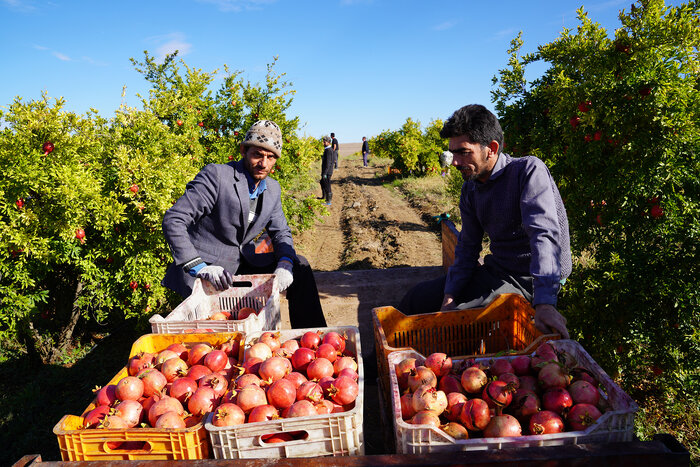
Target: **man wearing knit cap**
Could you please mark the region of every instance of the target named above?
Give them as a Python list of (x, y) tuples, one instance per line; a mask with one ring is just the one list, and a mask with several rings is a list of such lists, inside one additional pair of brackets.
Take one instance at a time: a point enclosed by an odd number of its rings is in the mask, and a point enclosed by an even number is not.
[[(204, 167), (186, 187), (185, 192), (165, 214), (163, 221), (163, 230), (174, 260), (168, 268), (162, 284), (184, 297), (190, 296), (195, 277), (207, 281), (218, 290), (225, 290), (233, 284), (233, 275), (276, 273), (280, 291), (287, 290), (291, 328), (326, 327), (312, 270), (305, 258), (296, 254), (291, 232), (282, 209), (280, 184), (268, 176), (281, 155), (282, 135), (279, 126), (270, 120), (260, 120), (250, 127), (240, 147), (242, 159), (225, 164), (210, 164)], [(256, 251), (256, 241), (262, 234), (270, 237), (273, 252)]]

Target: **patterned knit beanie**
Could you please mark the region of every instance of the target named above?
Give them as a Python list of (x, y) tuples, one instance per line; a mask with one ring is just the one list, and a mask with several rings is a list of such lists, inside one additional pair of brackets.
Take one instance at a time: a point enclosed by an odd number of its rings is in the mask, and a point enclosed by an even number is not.
[(242, 143), (245, 146), (254, 146), (263, 148), (272, 152), (278, 157), (281, 157), (282, 141), (282, 135), (279, 126), (273, 122), (268, 120), (259, 120), (253, 124), (247, 132)]

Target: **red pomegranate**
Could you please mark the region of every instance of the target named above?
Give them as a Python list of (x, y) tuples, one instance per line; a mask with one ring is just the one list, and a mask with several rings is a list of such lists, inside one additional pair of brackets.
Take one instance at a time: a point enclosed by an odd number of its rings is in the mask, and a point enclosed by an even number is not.
[(522, 435), (522, 429), (520, 424), (516, 418), (507, 414), (494, 416), (484, 430), (484, 437), (516, 437)]
[(529, 422), (529, 430), (531, 434), (536, 435), (560, 433), (564, 431), (564, 423), (560, 415), (554, 411), (544, 410), (532, 415)]

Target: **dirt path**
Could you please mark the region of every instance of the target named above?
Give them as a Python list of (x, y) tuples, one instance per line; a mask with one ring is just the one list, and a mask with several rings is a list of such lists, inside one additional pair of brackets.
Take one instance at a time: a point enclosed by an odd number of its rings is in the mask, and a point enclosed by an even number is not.
[(298, 251), (307, 258), (315, 271), (331, 271), (361, 269), (381, 269), (399, 267), (439, 266), (442, 260), (440, 240), (437, 234), (421, 219), (421, 215), (406, 202), (398, 192), (383, 187), (377, 175), (386, 173), (387, 165), (373, 165), (364, 169), (361, 157), (356, 152), (360, 145), (341, 145), (339, 167), (334, 173), (332, 179), (333, 202), (330, 208), (330, 216), (322, 218), (312, 230), (295, 237), (295, 245)]

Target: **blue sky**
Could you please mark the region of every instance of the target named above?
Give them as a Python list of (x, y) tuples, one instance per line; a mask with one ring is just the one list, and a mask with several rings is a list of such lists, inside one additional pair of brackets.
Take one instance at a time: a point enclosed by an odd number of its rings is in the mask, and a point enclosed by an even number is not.
[[(425, 124), (436, 118), (446, 119), (456, 108), (469, 103), (481, 103), (491, 108), (492, 77), (506, 64), (509, 41), (523, 30), (524, 52), (556, 39), (564, 27), (577, 27), (576, 9), (583, 5), (592, 19), (608, 29), (610, 37), (619, 25), (618, 12), (623, 8), (629, 9), (631, 0), (502, 0), (494, 3), (477, 0), (418, 1), (414, 0), (176, 0), (166, 1), (0, 0), (0, 106), (7, 107), (16, 96), (38, 100), (45, 89), (51, 97), (65, 97), (67, 109), (83, 114), (90, 106), (109, 118), (122, 102), (122, 87), (127, 86), (126, 104), (141, 107), (135, 93), (147, 93), (146, 81), (132, 67), (128, 58), (142, 59), (144, 49), (156, 57), (177, 49), (187, 65), (207, 71), (221, 70), (226, 63), (231, 70), (242, 70), (245, 78), (254, 82), (263, 81), (266, 65), (279, 55), (276, 72), (284, 72), (296, 91), (290, 114), (299, 116), (303, 126), (301, 133), (317, 137), (334, 131), (341, 142), (359, 142), (362, 136), (370, 137), (386, 129), (398, 129), (408, 116)], [(667, 4), (677, 5), (683, 2), (667, 0)]]

